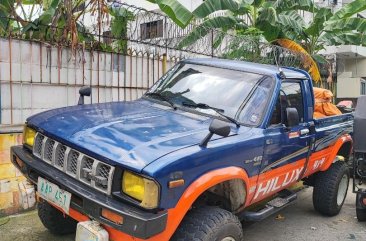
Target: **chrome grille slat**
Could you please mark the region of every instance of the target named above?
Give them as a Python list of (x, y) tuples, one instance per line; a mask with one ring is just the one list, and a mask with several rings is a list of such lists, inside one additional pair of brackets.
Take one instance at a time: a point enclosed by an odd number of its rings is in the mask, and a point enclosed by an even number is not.
[(69, 174), (76, 176), (77, 172), (77, 165), (78, 159), (80, 155), (80, 153), (73, 150), (70, 150), (67, 161), (67, 165), (66, 169)]
[(54, 149), (55, 141), (53, 140), (48, 138), (45, 143), (43, 159), (45, 161), (51, 163), (52, 161), (53, 147)]
[(43, 156), (42, 155), (42, 150), (43, 140), (45, 137), (43, 135), (37, 134), (35, 138), (33, 149), (33, 154), (39, 157)]
[(85, 156), (84, 157), (81, 161), (80, 176), (80, 180), (81, 180), (89, 184), (91, 184), (91, 179), (92, 169), (94, 161), (92, 158)]
[(105, 193), (110, 194), (111, 192), (112, 181), (114, 172), (114, 167), (90, 157), (76, 150), (70, 148), (50, 138), (37, 132), (33, 149), (33, 154), (49, 164), (66, 173), (76, 179), (96, 189)]
[(98, 171), (98, 175), (101, 175), (103, 177), (108, 178), (109, 173), (110, 169), (110, 166), (109, 166), (102, 164), (101, 164), (99, 169), (96, 171)]
[(102, 189), (107, 187), (108, 183), (109, 174), (110, 170), (111, 167), (102, 163), (99, 163), (96, 169), (96, 175), (95, 186)]
[(66, 149), (66, 146), (65, 146), (61, 144), (59, 144), (56, 149), (56, 153), (54, 163), (54, 165), (60, 169), (63, 169), (64, 165)]

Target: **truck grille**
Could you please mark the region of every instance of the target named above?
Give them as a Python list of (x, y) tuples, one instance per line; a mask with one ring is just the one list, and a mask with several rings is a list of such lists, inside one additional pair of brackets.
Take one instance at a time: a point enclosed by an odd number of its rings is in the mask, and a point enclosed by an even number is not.
[(114, 167), (90, 157), (80, 152), (70, 148), (37, 132), (35, 139), (33, 150), (33, 154), (48, 163), (78, 180), (94, 188), (107, 194), (111, 194), (111, 189), (114, 170)]

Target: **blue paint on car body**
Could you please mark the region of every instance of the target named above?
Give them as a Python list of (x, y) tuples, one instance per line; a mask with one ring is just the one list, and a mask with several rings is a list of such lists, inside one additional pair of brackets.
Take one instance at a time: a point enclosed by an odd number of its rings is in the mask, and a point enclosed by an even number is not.
[[(189, 59), (181, 62), (187, 64), (202, 65), (251, 73), (261, 74), (270, 78), (274, 83), (271, 95), (267, 96), (268, 100), (268, 105), (259, 124), (255, 126), (242, 126), (238, 128), (231, 122), (231, 134), (226, 138), (214, 135), (206, 148), (198, 145), (208, 133), (210, 122), (214, 117), (183, 108), (175, 110), (162, 102), (144, 98), (129, 102), (118, 102), (67, 107), (48, 111), (30, 117), (27, 121), (28, 125), (50, 137), (81, 152), (117, 167), (146, 175), (155, 179), (160, 185), (160, 199), (159, 208), (166, 209), (174, 207), (184, 191), (195, 179), (212, 170), (232, 166), (243, 168), (249, 177), (254, 177), (273, 160), (278, 160), (286, 153), (292, 153), (308, 144), (308, 139), (300, 140), (289, 140), (281, 126), (277, 128), (269, 128), (270, 119), (280, 91), (282, 80), (276, 66), (258, 64), (239, 61), (232, 61), (217, 59)], [(303, 98), (304, 114), (304, 124), (297, 127), (294, 131), (298, 131), (312, 121), (312, 113), (314, 106), (314, 101), (310, 76), (305, 71), (283, 67), (284, 76), (301, 82), (301, 89), (307, 96)], [(314, 121), (320, 129), (329, 127), (333, 138), (337, 136), (335, 127), (330, 125), (332, 119), (337, 126), (340, 121), (349, 120), (349, 116), (334, 118), (329, 118), (329, 121)], [(173, 189), (169, 189), (167, 183), (172, 180), (171, 174), (180, 171), (184, 177), (185, 182), (183, 186)], [(306, 152), (282, 164), (284, 165), (305, 157)], [(262, 163), (245, 162), (263, 156)], [(316, 139), (326, 136), (323, 130), (316, 133)], [(267, 144), (268, 139), (272, 141), (271, 145)]]

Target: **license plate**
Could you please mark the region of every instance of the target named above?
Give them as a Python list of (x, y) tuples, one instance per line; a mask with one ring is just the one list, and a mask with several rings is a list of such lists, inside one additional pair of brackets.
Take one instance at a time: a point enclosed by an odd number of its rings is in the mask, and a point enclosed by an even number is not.
[(50, 202), (60, 208), (67, 214), (69, 214), (69, 210), (71, 198), (71, 193), (61, 189), (56, 185), (46, 180), (41, 177), (38, 177), (38, 181), (37, 190), (40, 197)]

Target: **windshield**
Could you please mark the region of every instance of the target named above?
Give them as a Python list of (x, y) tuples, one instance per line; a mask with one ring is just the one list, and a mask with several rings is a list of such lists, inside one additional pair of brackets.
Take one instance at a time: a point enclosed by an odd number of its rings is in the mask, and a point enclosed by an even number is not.
[[(188, 106), (200, 112), (207, 114), (220, 116), (221, 113), (238, 121), (243, 124), (254, 125), (258, 125), (262, 117), (269, 96), (263, 96), (269, 93), (274, 82), (269, 77), (257, 74), (208, 66), (182, 63), (174, 67), (150, 89), (146, 96), (150, 98), (154, 96), (148, 93), (157, 93), (167, 99), (176, 106)], [(260, 98), (259, 98), (257, 89), (260, 89)], [(249, 103), (251, 108), (245, 107)], [(256, 98), (251, 100), (252, 96)]]

